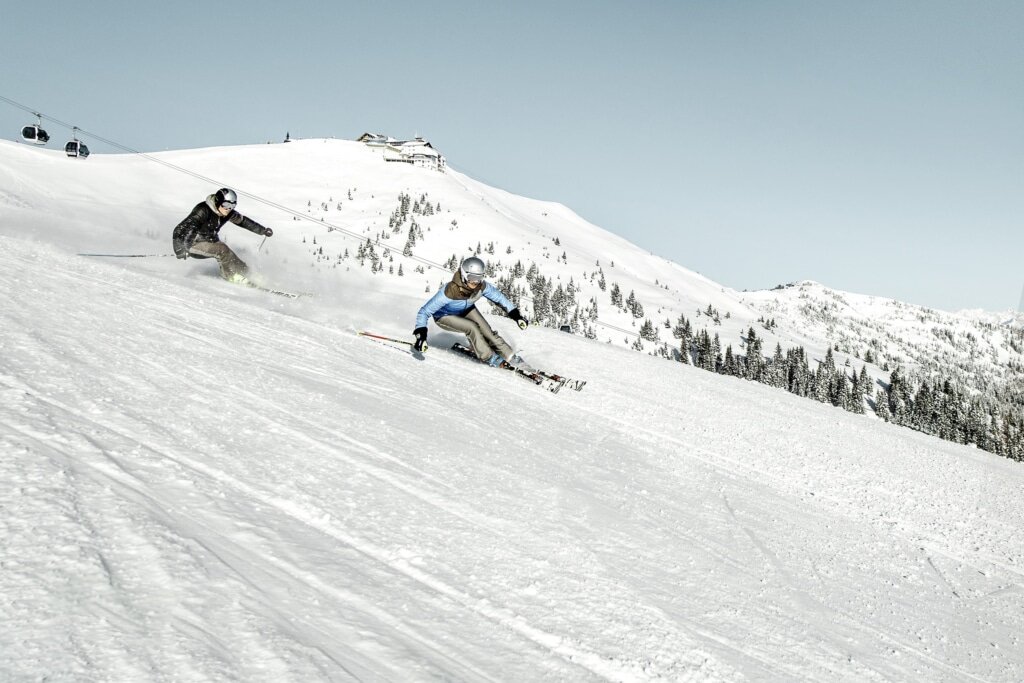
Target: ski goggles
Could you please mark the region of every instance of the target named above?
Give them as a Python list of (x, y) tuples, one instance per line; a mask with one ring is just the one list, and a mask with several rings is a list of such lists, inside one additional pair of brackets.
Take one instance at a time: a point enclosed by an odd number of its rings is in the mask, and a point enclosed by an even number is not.
[(486, 275), (482, 274), (468, 273), (465, 276), (465, 280), (470, 283), (479, 283), (484, 281)]
[(225, 201), (220, 204), (220, 208), (222, 208), (232, 210), (235, 208), (236, 204), (237, 203), (229, 201)]

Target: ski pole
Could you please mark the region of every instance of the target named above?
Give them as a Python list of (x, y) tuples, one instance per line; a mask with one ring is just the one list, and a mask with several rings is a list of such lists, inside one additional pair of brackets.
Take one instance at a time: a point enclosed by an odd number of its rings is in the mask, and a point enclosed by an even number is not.
[(400, 344), (412, 347), (414, 342), (378, 335), (364, 331), (359, 331), (357, 335)]
[(89, 253), (78, 253), (77, 256), (98, 257), (123, 258), (163, 257), (175, 256), (173, 254), (111, 254)]
[(421, 351), (416, 348), (415, 344), (406, 340), (399, 339), (375, 334), (364, 331), (358, 331), (358, 335), (384, 342), (399, 344), (410, 347), (411, 352), (414, 357), (420, 360), (426, 358), (423, 354), (428, 348), (425, 343)]

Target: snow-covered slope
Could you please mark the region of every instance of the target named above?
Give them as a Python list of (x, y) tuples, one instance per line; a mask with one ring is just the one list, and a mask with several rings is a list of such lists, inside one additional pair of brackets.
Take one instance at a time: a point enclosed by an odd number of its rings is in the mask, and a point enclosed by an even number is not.
[[(748, 329), (756, 328), (767, 356), (778, 343), (784, 350), (802, 345), (815, 360), (838, 345), (836, 361), (856, 369), (866, 364), (870, 376), (885, 380), (893, 366), (934, 376), (937, 368), (960, 368), (957, 377), (977, 391), (1004, 387), (1024, 364), (1020, 340), (1024, 314), (971, 312), (947, 313), (909, 304), (831, 290), (811, 282), (759, 292), (738, 292), (646, 251), (587, 222), (562, 205), (524, 198), (486, 186), (453, 170), (443, 174), (383, 160), (379, 152), (353, 141), (307, 140), (286, 144), (182, 151), (143, 156), (99, 155), (84, 161), (66, 159), (62, 153), (0, 141), (0, 204), (72, 249), (88, 251), (167, 251), (169, 231), (196, 202), (221, 183), (244, 191), (242, 210), (279, 231), (258, 255), (263, 276), (300, 288), (333, 287), (335, 268), (378, 268), (378, 288), (418, 296), (446, 278), (446, 264), (482, 249), (498, 277), (509, 277), (517, 262), (524, 271), (534, 265), (551, 286), (574, 290), (558, 305), (543, 304), (537, 320), (553, 326), (571, 323), (575, 332), (625, 347), (634, 346), (642, 323), (651, 321), (659, 339), (641, 341), (644, 351), (674, 354), (679, 345), (670, 328), (684, 315), (697, 331), (704, 327), (740, 352)], [(521, 292), (524, 311), (540, 307), (524, 275), (511, 281)], [(402, 196), (431, 207), (430, 216), (408, 206), (398, 225), (391, 226)], [(624, 302), (633, 293), (641, 314), (611, 304), (611, 290), (618, 285)], [(250, 254), (260, 242), (243, 232), (228, 240)], [(367, 259), (355, 259), (359, 240), (369, 238), (376, 247)], [(411, 258), (402, 257), (412, 223), (419, 227)], [(94, 216), (109, 224), (101, 230), (81, 224)], [(399, 329), (406, 334), (410, 323), (403, 320)], [(864, 363), (869, 348), (873, 361)]]
[[(507, 373), (484, 368), (442, 350), (453, 338), (433, 328), (426, 361), (354, 335), (359, 328), (407, 336), (417, 307), (443, 278), (442, 269), (414, 268), (494, 241), (496, 261), (532, 257), (562, 283), (600, 266), (628, 292), (650, 279), (643, 306), (716, 306), (724, 328), (760, 305), (587, 225), (562, 207), (506, 195), (461, 176), (391, 165), (350, 143), (308, 141), (284, 145), (168, 153), (159, 158), (342, 228), (333, 232), (246, 197), (239, 209), (277, 231), (260, 251), (258, 237), (228, 226), (224, 236), (270, 283), (315, 294), (294, 301), (221, 283), (209, 262), (81, 257), (76, 252), (169, 253), (169, 229), (213, 187), (142, 158), (94, 156), (82, 163), (20, 145), (0, 144), (0, 345), (0, 469), (0, 539), (0, 678), (18, 680), (1015, 680), (1024, 678), (1021, 465), (749, 383), (573, 335), (491, 320), (535, 364), (589, 380), (584, 392), (547, 393)], [(440, 204), (409, 262), (399, 260), (406, 236), (395, 235), (395, 276), (358, 265), (342, 230), (371, 236), (387, 230), (399, 191)]]

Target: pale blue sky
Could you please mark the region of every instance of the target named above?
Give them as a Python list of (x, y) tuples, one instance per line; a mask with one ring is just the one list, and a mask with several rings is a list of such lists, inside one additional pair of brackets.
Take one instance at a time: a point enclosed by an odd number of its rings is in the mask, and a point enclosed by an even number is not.
[[(944, 309), (974, 307), (1001, 310), (1017, 306), (1024, 271), (1024, 1), (589, 2), (172, 2), (5, 2), (0, 23), (0, 94), (133, 148), (148, 151), (277, 140), (284, 136), (353, 138), (365, 131), (429, 138), (457, 170), (517, 194), (563, 202), (590, 221), (736, 289), (757, 289), (799, 279), (815, 279), (835, 288), (896, 298)], [(0, 101), (0, 137), (15, 139), (30, 116)], [(55, 141), (61, 145), (70, 132), (51, 125)], [(111, 151), (87, 139), (93, 152)]]

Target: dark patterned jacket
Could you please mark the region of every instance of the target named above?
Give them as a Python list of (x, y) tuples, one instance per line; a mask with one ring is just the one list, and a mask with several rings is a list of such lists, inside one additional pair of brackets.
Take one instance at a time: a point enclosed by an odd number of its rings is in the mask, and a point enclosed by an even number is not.
[(218, 232), (225, 223), (229, 221), (256, 234), (263, 235), (267, 234), (267, 228), (243, 215), (233, 210), (226, 216), (222, 216), (216, 209), (214, 195), (210, 195), (205, 201), (196, 205), (192, 211), (173, 231), (172, 244), (175, 253), (179, 255), (183, 252), (188, 252), (193, 243), (202, 241), (213, 242), (219, 242)]

